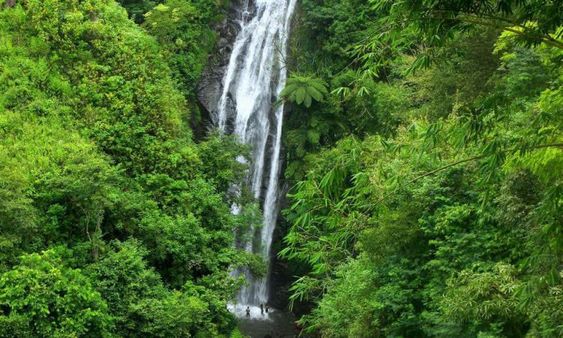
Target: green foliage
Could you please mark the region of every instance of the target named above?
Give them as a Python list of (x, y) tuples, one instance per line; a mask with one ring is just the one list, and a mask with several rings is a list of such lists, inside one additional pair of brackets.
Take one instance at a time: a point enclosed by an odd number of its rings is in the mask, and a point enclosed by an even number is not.
[(181, 84), (186, 94), (194, 96), (196, 84), (204, 68), (208, 62), (208, 56), (213, 47), (216, 40), (216, 34), (213, 30), (212, 24), (220, 19), (219, 10), (223, 5), (223, 1), (183, 0), (167, 0), (159, 4), (145, 14), (144, 28), (158, 40), (173, 72), (173, 76), (177, 82)]
[[(394, 2), (387, 0), (373, 1), (373, 6), (380, 10), (389, 10), (390, 15), (389, 19), (396, 20), (402, 18), (408, 18), (422, 29), (421, 35), (426, 38), (438, 40), (450, 30), (455, 29), (463, 29), (465, 25), (469, 24), (489, 26), (496, 26), (506, 29), (517, 27), (522, 38), (535, 43), (541, 42), (552, 43), (560, 49), (563, 45), (551, 36), (558, 29), (563, 18), (561, 14), (562, 5), (557, 2), (526, 1), (504, 0), (447, 1), (439, 1), (427, 2), (419, 0), (411, 0), (400, 3), (397, 7), (391, 8)], [(535, 25), (529, 25), (532, 21)], [(434, 37), (429, 36), (434, 33)]]
[(92, 286), (89, 280), (78, 270), (64, 266), (58, 254), (53, 249), (39, 254), (35, 253), (21, 257), (20, 263), (11, 270), (0, 275), (0, 336), (23, 337), (38, 336), (63, 337), (72, 336), (95, 337), (109, 336), (113, 325), (113, 318), (108, 312), (108, 307), (100, 295)]
[(196, 93), (198, 81), (204, 69), (213, 59), (212, 53), (215, 49), (215, 44), (218, 39), (215, 29), (222, 18), (229, 1), (225, 0), (210, 1), (206, 0), (168, 0), (160, 2), (144, 12), (142, 27), (155, 37), (162, 47), (161, 52), (170, 67), (172, 76), (182, 93), (188, 100), (187, 105), (192, 113), (190, 122), (196, 131), (202, 129), (202, 117)]
[(97, 281), (96, 289), (102, 294), (115, 320), (119, 335), (124, 336), (131, 336), (138, 332), (139, 319), (135, 317), (134, 305), (146, 300), (157, 300), (166, 295), (167, 291), (162, 284), (159, 275), (152, 269), (148, 267), (144, 258), (148, 253), (135, 241), (116, 243), (116, 251), (110, 251), (101, 259), (88, 267), (87, 273), (91, 279)]
[[(563, 49), (560, 26), (563, 19), (561, 15), (562, 5), (556, 1), (545, 2), (532, 0), (528, 1), (500, 0), (452, 1), (432, 1), (410, 0), (397, 3), (387, 0), (375, 0), (370, 2), (374, 10), (380, 14), (375, 24), (368, 28), (369, 37), (354, 47), (354, 53), (362, 64), (363, 76), (369, 76), (387, 65), (385, 56), (404, 52), (418, 57), (408, 71), (429, 67), (433, 60), (438, 59), (437, 52), (452, 39), (473, 29), (487, 27), (491, 29), (505, 31), (513, 35), (515, 43), (527, 46), (537, 45), (542, 43), (558, 49)], [(387, 53), (380, 53), (384, 49)]]
[(232, 338), (245, 338), (245, 336), (239, 331), (241, 330), (235, 329), (235, 331), (234, 329), (229, 337)]
[[(284, 143), (287, 149), (288, 168), (285, 173), (287, 179), (293, 183), (302, 178), (307, 169), (307, 156), (316, 153), (324, 147), (332, 146), (340, 139), (351, 134), (362, 137), (374, 133), (388, 134), (392, 133), (407, 107), (410, 88), (406, 85), (401, 88), (382, 82), (377, 82), (371, 77), (361, 77), (355, 66), (358, 62), (352, 52), (353, 47), (366, 39), (366, 30), (371, 20), (375, 20), (377, 15), (368, 2), (355, 0), (337, 1), (316, 1), (304, 0), (300, 5), (290, 43), (290, 57), (287, 62), (291, 73), (308, 75), (292, 75), (282, 96), (292, 102), (299, 100), (302, 105), (292, 106), (284, 124)], [(306, 91), (311, 87), (308, 82), (318, 82), (328, 89), (329, 93), (324, 92), (320, 101)], [(379, 75), (393, 83), (403, 81), (396, 74), (381, 72)], [(295, 84), (290, 82), (295, 77)], [(312, 93), (320, 98), (319, 93)]]
[(511, 328), (505, 328), (500, 331), (512, 336), (522, 336), (527, 327), (524, 312), (518, 307), (518, 303), (514, 294), (519, 286), (515, 276), (515, 270), (513, 266), (497, 263), (491, 271), (477, 273), (465, 270), (461, 271), (456, 278), (450, 281), (446, 288), (446, 292), (440, 304), (441, 311), (445, 317), (454, 322), (460, 323), (465, 330), (469, 330), (481, 323), (489, 321), (497, 321), (499, 325), (491, 325), (490, 331), (496, 327), (502, 328), (503, 322), (521, 318), (520, 324), (516, 320)]
[(332, 0), (325, 1), (309, 0), (302, 0), (300, 4), (300, 8), (297, 17), (298, 23), (295, 28), (292, 38), (292, 57), (296, 61), (295, 67), (304, 68), (311, 72), (324, 72), (320, 75), (335, 75), (350, 62), (348, 52), (351, 45), (360, 41), (364, 38), (363, 31), (377, 15), (368, 2), (359, 0), (346, 0), (342, 1)]
[(286, 86), (279, 95), (285, 100), (299, 105), (303, 105), (308, 108), (312, 105), (313, 101), (322, 102), (325, 96), (329, 94), (325, 83), (321, 80), (305, 76), (300, 76), (294, 75), (287, 80)]
[[(153, 37), (127, 18), (125, 10), (112, 1), (101, 0), (81, 1), (15, 1), (13, 6), (0, 5), (0, 176), (0, 336), (44, 337), (49, 336), (227, 336), (234, 327), (233, 317), (225, 307), (241, 282), (230, 277), (228, 272), (231, 266), (257, 266), (256, 257), (241, 254), (232, 247), (234, 230), (246, 226), (255, 213), (254, 201), (228, 193), (228, 188), (242, 179), (246, 167), (236, 160), (245, 151), (232, 139), (215, 135), (200, 144), (193, 143), (188, 123), (192, 103), (186, 101), (188, 84), (177, 84), (178, 77), (185, 77), (193, 88), (213, 43), (208, 19), (219, 17), (219, 3), (174, 1), (168, 3), (183, 11), (180, 18), (154, 15), (143, 24)], [(154, 2), (126, 1), (141, 6), (129, 13), (134, 17), (153, 8)], [(186, 37), (188, 44), (175, 51), (168, 42)], [(230, 206), (235, 201), (245, 210), (240, 216), (231, 215)]]
[(133, 307), (134, 316), (139, 317), (144, 324), (138, 332), (144, 335), (155, 337), (184, 336), (192, 336), (197, 326), (202, 324), (205, 317), (206, 307), (198, 298), (192, 297), (187, 297), (178, 292), (173, 292), (170, 296), (156, 300), (151, 300), (143, 301)]
[(131, 19), (138, 23), (142, 23), (144, 18), (144, 14), (154, 7), (154, 6), (161, 1), (155, 0), (117, 0), (127, 11)]
[(114, 188), (112, 183), (116, 180), (118, 171), (110, 166), (107, 159), (99, 153), (94, 144), (86, 140), (76, 132), (67, 130), (62, 122), (57, 119), (32, 118), (26, 121), (21, 114), (13, 113), (2, 114), (4, 127), (0, 144), (0, 177), (2, 198), (0, 203), (1, 227), (2, 231), (1, 266), (6, 269), (5, 264), (12, 264), (22, 252), (43, 249), (44, 245), (64, 241), (78, 241), (89, 240), (94, 246), (96, 233), (99, 232), (104, 211), (111, 206), (110, 195)]
[(244, 173), (245, 165), (233, 160), (232, 155), (237, 154), (245, 157), (249, 155), (249, 150), (243, 145), (233, 136), (223, 136), (211, 133), (205, 141), (199, 144), (199, 157), (202, 163), (202, 172), (206, 179), (214, 182), (219, 191), (228, 191), (232, 182), (239, 181), (244, 178)]
[[(317, 73), (328, 73), (346, 57), (359, 57), (359, 64), (352, 62), (348, 70), (333, 78), (331, 98), (326, 106), (312, 106), (307, 116), (325, 133), (333, 129), (322, 119), (331, 112), (365, 111), (374, 115), (387, 112), (400, 123), (360, 129), (337, 135), (321, 147), (296, 146), (299, 126), (290, 119), (287, 135), (290, 155), (286, 176), (299, 179), (289, 194), (291, 207), (283, 212), (290, 225), (281, 254), (299, 273), (290, 290), (295, 310), (312, 309), (299, 319), (306, 331), (328, 337), (556, 337), (562, 334), (561, 264), (563, 257), (560, 210), (561, 198), (561, 122), (562, 102), (559, 98), (561, 83), (561, 51), (548, 42), (522, 44), (522, 35), (476, 25), (466, 30), (451, 25), (433, 32), (441, 42), (426, 46), (430, 25), (424, 26), (424, 18), (398, 19), (427, 14), (408, 0), (387, 8), (384, 1), (375, 3), (379, 16), (365, 32), (374, 32), (405, 24), (402, 38), (391, 28), (389, 36), (377, 35), (368, 58), (353, 50), (351, 55), (332, 60)], [(543, 29), (556, 32), (562, 21), (530, 2), (512, 2), (511, 20), (524, 20), (523, 8), (530, 5), (527, 20), (534, 18)], [(407, 72), (429, 51), (422, 47), (432, 47), (432, 62), (416, 73)], [(468, 8), (477, 16), (503, 9), (485, 9), (487, 2), (467, 2), (485, 6)], [(463, 2), (421, 2), (420, 6), (464, 6)], [(323, 11), (327, 3), (304, 6), (307, 11)], [(359, 121), (370, 125), (385, 118), (370, 119), (364, 115)], [(340, 115), (333, 119), (347, 124), (353, 115)], [(340, 20), (344, 13), (327, 14), (327, 20)], [(298, 67), (308, 67), (307, 62), (298, 60)]]

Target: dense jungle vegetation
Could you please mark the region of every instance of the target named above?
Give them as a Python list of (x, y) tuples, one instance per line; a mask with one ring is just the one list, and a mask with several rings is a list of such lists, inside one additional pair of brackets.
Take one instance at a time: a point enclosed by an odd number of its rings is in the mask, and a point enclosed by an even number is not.
[(225, 304), (240, 283), (227, 276), (229, 266), (254, 264), (254, 258), (233, 250), (233, 230), (248, 223), (244, 216), (231, 216), (230, 205), (236, 197), (228, 194), (226, 187), (239, 180), (244, 171), (234, 158), (244, 150), (233, 140), (212, 135), (197, 145), (192, 139), (189, 123), (191, 114), (197, 114), (193, 90), (216, 38), (211, 26), (222, 14), (222, 3), (171, 0), (157, 6), (151, 2), (124, 2), (139, 24), (132, 21), (123, 7), (113, 0), (19, 0), (1, 2), (0, 23), (0, 337), (176, 337), (229, 335), (235, 323)]
[[(290, 77), (281, 97), (287, 102), (284, 136), (285, 182), (290, 187), (280, 227), (286, 236), (276, 247), (294, 279), (289, 291), (291, 306), (306, 337), (563, 337), (563, 228), (562, 223), (563, 123), (563, 1), (549, 0), (299, 0), (287, 63)], [(202, 140), (192, 136), (203, 121), (194, 91), (219, 37), (214, 26), (226, 15), (227, 0), (0, 0), (0, 337), (240, 337), (226, 304), (243, 282), (229, 277), (229, 267), (244, 266), (263, 272), (263, 261), (233, 248), (235, 230), (260, 222), (255, 200), (232, 193), (229, 187), (242, 181), (245, 167), (235, 159), (248, 151), (232, 138), (211, 132)], [(234, 216), (229, 207), (235, 202), (248, 211)]]
[(283, 94), (294, 105), (287, 120), (285, 140), (288, 163), (285, 175), (290, 184), (289, 207), (284, 212), (288, 230), (281, 254), (293, 268), (296, 279), (290, 291), (294, 308), (305, 314), (299, 320), (305, 331), (327, 337), (563, 337), (563, 229), (562, 222), (563, 124), (563, 39), (563, 1), (469, 0), (465, 1), (303, 0), (292, 44), (292, 78)]

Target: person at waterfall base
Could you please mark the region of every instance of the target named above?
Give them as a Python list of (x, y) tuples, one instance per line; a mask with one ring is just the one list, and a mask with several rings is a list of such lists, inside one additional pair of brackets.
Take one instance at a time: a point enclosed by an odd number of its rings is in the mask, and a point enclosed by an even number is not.
[(246, 311), (246, 316), (249, 317), (250, 315), (250, 308), (251, 307), (247, 306)]
[(267, 314), (269, 312), (269, 308), (266, 304), (265, 311)]
[(262, 303), (260, 305), (261, 313), (263, 316), (264, 312), (264, 304)]

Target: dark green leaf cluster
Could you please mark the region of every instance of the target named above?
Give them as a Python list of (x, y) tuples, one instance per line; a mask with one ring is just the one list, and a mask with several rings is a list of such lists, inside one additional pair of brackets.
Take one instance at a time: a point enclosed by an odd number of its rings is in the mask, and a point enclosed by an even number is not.
[(307, 108), (311, 107), (313, 101), (322, 102), (328, 93), (326, 84), (321, 80), (303, 76), (297, 76), (295, 75), (290, 78), (287, 81), (286, 87), (282, 91), (280, 95), (284, 100), (295, 103), (298, 105), (303, 105)]

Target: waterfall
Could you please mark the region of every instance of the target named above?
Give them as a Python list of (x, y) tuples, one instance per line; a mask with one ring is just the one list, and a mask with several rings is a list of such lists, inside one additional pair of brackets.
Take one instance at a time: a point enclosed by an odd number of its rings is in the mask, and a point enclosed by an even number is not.
[[(248, 178), (249, 185), (255, 199), (263, 201), (263, 226), (259, 229), (249, 229), (252, 239), (241, 245), (245, 250), (260, 254), (269, 265), (271, 258), (270, 254), (273, 232), (276, 224), (278, 211), (281, 137), (283, 118), (283, 104), (276, 104), (279, 94), (285, 85), (287, 76), (284, 63), (286, 56), (291, 17), (297, 0), (255, 0), (252, 5), (246, 0), (240, 13), (240, 29), (234, 43), (227, 69), (224, 75), (222, 93), (218, 103), (214, 121), (220, 130), (233, 133), (243, 142), (252, 148)], [(268, 299), (268, 274), (263, 278), (255, 278), (247, 271), (235, 271), (237, 275), (244, 274), (249, 283), (239, 291), (236, 304), (253, 305), (267, 303)]]

